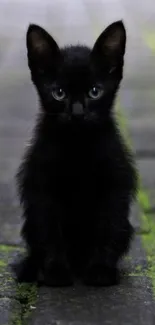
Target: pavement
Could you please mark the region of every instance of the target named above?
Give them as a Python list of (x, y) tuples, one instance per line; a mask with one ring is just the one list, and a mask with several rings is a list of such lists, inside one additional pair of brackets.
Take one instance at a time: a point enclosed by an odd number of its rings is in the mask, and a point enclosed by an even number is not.
[[(0, 325), (100, 325), (105, 324), (118, 325), (141, 325), (146, 324), (153, 325), (155, 321), (155, 181), (155, 50), (155, 5), (154, 0), (150, 0), (146, 2), (130, 0), (75, 0), (39, 1), (34, 0), (12, 1), (0, 0), (0, 97), (1, 101), (0, 114)], [(123, 262), (124, 276), (121, 284), (115, 287), (94, 289), (77, 286), (67, 289), (57, 289), (43, 288), (37, 289), (35, 285), (16, 285), (11, 272), (10, 263), (23, 254), (24, 248), (20, 237), (21, 219), (21, 212), (17, 198), (14, 177), (26, 144), (30, 137), (38, 107), (38, 101), (36, 93), (31, 83), (26, 58), (25, 35), (29, 22), (37, 23), (48, 29), (61, 45), (80, 41), (92, 46), (96, 38), (107, 25), (117, 19), (123, 19), (128, 33), (128, 38), (124, 77), (116, 105), (119, 115), (121, 127), (130, 144), (135, 152), (140, 174), (140, 186), (137, 202), (131, 212), (131, 220), (137, 231), (134, 241), (129, 254)]]

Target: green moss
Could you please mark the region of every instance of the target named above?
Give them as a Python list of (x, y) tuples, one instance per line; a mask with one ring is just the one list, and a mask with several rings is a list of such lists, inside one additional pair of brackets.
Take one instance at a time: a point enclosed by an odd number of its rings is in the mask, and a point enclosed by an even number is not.
[(17, 313), (19, 312), (14, 312), (12, 315), (10, 325), (24, 325), (22, 323), (21, 314)]
[(148, 210), (150, 207), (150, 205), (149, 198), (147, 194), (144, 190), (141, 190), (138, 194), (138, 199), (141, 205), (142, 205), (144, 210)]
[(154, 217), (153, 215), (149, 215), (149, 219), (150, 227), (151, 231), (146, 235), (147, 234), (142, 234), (142, 239), (143, 247), (145, 248), (147, 259), (148, 265), (147, 276), (151, 279), (152, 283), (154, 296), (155, 296), (155, 222)]
[(141, 265), (137, 265), (135, 268), (135, 271), (140, 272), (142, 271), (142, 266)]
[[(144, 190), (141, 182), (140, 175), (139, 178), (139, 188), (137, 198), (139, 204), (142, 210), (142, 211), (139, 217), (140, 219), (141, 224), (141, 228), (140, 233), (142, 241), (142, 244), (146, 253), (146, 256), (148, 264), (147, 268), (148, 269), (143, 272), (142, 273), (140, 269), (133, 272), (128, 275), (133, 276), (144, 276), (144, 275), (150, 278), (152, 284), (154, 297), (155, 295), (155, 219), (153, 215), (147, 212), (147, 211), (151, 211), (151, 206), (148, 193)], [(116, 109), (118, 118), (118, 122), (120, 126), (122, 129), (124, 136), (127, 141), (127, 143), (131, 148), (131, 143), (129, 135), (127, 130), (127, 126), (126, 121), (121, 111), (119, 103), (118, 102)]]
[(11, 245), (0, 245), (0, 252), (8, 253), (14, 251), (24, 251), (24, 248)]
[[(11, 320), (9, 325), (23, 325), (27, 323), (27, 320), (31, 312), (31, 306), (34, 306), (36, 301), (37, 293), (37, 289), (35, 285), (29, 284), (23, 284), (17, 285), (10, 272), (9, 273), (8, 265), (8, 261), (13, 252), (17, 252), (26, 251), (22, 248), (14, 246), (0, 245), (0, 253), (1, 257), (0, 262), (0, 271), (1, 275), (0, 280), (0, 295), (2, 296), (6, 295), (6, 293), (12, 294), (15, 299), (15, 300), (19, 302), (19, 307), (18, 309), (13, 307), (12, 310), (12, 315)], [(20, 309), (21, 306), (21, 311)]]
[(145, 272), (132, 272), (127, 275), (130, 277), (142, 277), (146, 275)]
[(154, 54), (155, 52), (155, 31), (151, 31), (147, 32), (144, 32), (143, 37), (145, 44), (151, 49)]
[(146, 276), (147, 275), (147, 271), (145, 270), (143, 270), (143, 266), (141, 265), (137, 265), (132, 272), (126, 274), (127, 276), (134, 277), (139, 277)]
[(151, 230), (149, 220), (149, 218), (147, 214), (143, 212), (142, 211), (140, 217), (141, 225), (139, 233), (138, 231), (137, 234), (142, 234), (140, 235), (145, 234), (149, 234)]
[(18, 303), (15, 299), (12, 304), (12, 312), (11, 319), (9, 323), (9, 325), (22, 325), (22, 316), (20, 303)]
[(116, 114), (116, 120), (122, 131), (122, 133), (124, 137), (126, 143), (128, 147), (132, 149), (132, 145), (130, 139), (128, 131), (126, 118), (123, 116), (119, 101), (120, 100), (117, 100), (116, 107), (115, 106)]
[(37, 288), (35, 284), (30, 284), (22, 283), (24, 284), (19, 284), (17, 290), (17, 295), (16, 300), (17, 298), (19, 302), (20, 301), (22, 308), (22, 324), (25, 324), (31, 313), (31, 306), (35, 306), (37, 298)]
[(126, 262), (127, 261), (131, 261), (132, 259), (132, 257), (128, 255), (126, 256), (125, 257)]
[(6, 267), (7, 265), (6, 261), (1, 259), (0, 262), (0, 269)]

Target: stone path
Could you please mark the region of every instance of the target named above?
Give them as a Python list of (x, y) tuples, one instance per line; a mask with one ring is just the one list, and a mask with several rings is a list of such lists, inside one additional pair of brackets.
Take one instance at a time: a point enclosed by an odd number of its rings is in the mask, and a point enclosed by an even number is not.
[[(155, 5), (153, 0), (148, 0), (147, 2), (128, 0), (80, 0), (76, 1), (68, 0), (48, 1), (24, 0), (20, 3), (15, 1), (9, 2), (2, 0), (0, 6), (0, 97), (1, 101), (0, 116), (0, 325), (41, 325), (97, 325), (101, 324), (124, 325), (140, 325), (146, 324), (153, 325), (155, 321), (155, 305), (154, 301), (155, 289), (155, 196), (155, 93)], [(23, 252), (23, 245), (19, 234), (21, 226), (21, 213), (15, 190), (14, 176), (26, 143), (30, 136), (37, 110), (37, 95), (31, 83), (26, 60), (25, 35), (28, 24), (34, 22), (46, 27), (61, 44), (80, 41), (92, 44), (101, 31), (112, 21), (123, 18), (128, 31), (128, 39), (125, 66), (125, 75), (120, 92), (118, 104), (119, 109), (123, 115), (123, 123), (128, 130), (136, 155), (142, 183), (138, 198), (138, 205), (131, 215), (132, 222), (136, 227), (141, 224), (141, 234), (137, 234), (129, 255), (124, 262), (125, 275), (120, 286), (106, 289), (88, 289), (84, 287), (77, 287), (63, 290), (44, 288), (37, 290), (35, 286), (28, 286), (24, 285), (16, 286), (11, 274), (9, 265), (16, 257)]]

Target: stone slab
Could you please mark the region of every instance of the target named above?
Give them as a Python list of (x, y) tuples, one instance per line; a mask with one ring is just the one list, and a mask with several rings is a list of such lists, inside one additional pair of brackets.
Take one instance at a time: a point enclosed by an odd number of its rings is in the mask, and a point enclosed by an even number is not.
[(154, 305), (151, 282), (146, 276), (145, 272), (147, 268), (147, 264), (146, 257), (141, 245), (140, 236), (136, 236), (131, 248), (129, 256), (125, 260), (120, 267), (123, 268), (124, 276), (120, 285), (109, 288), (87, 288), (83, 286), (76, 285), (72, 288), (63, 289), (41, 288), (39, 291), (39, 296), (36, 308), (30, 319), (29, 325), (40, 325), (44, 323), (47, 325), (53, 324), (54, 325), (99, 325), (103, 324), (122, 325), (139, 325), (148, 324), (153, 325), (155, 316), (154, 311)]
[(35, 285), (29, 284), (18, 284), (15, 280), (14, 275), (12, 271), (12, 265), (24, 256), (24, 249), (20, 247), (11, 246), (5, 245), (0, 245), (0, 325), (14, 325), (27, 324), (27, 319), (29, 315), (30, 315), (35, 303), (37, 294), (37, 289)]
[(0, 245), (0, 297), (15, 298), (16, 298), (18, 291), (11, 268), (12, 263), (13, 263), (23, 254), (23, 250), (21, 248), (4, 245)]
[(148, 282), (146, 278), (138, 277), (133, 277), (129, 282), (125, 281), (125, 283), (116, 288), (103, 290), (105, 289), (90, 289), (88, 290), (82, 287), (76, 288), (73, 290), (66, 290), (56, 291), (44, 289), (40, 290), (40, 296), (42, 296), (30, 324), (35, 325), (41, 325), (44, 321), (47, 325), (52, 323), (53, 324), (94, 324), (92, 325), (107, 324), (131, 325), (148, 324), (153, 325), (153, 314), (154, 312), (152, 304), (152, 295), (148, 286)]
[(20, 209), (12, 206), (5, 206), (1, 207), (0, 208), (0, 244), (4, 244), (18, 245), (22, 245), (22, 241), (21, 239), (20, 232), (22, 225), (21, 213)]
[(6, 297), (4, 298), (0, 298), (0, 325), (5, 325), (12, 324), (14, 325), (21, 324), (21, 307), (19, 302), (13, 299), (11, 299)]
[(153, 325), (154, 322), (153, 317), (153, 310), (151, 292), (150, 294), (147, 281), (145, 278), (137, 277), (133, 277), (130, 281), (123, 284), (116, 288), (108, 289), (90, 289), (88, 290), (82, 287), (76, 288), (74, 290), (48, 291), (43, 289), (39, 292), (42, 297), (42, 301), (38, 304), (36, 312), (29, 325), (40, 325), (44, 323), (47, 325), (53, 324), (58, 324), (62, 325), (66, 324), (71, 325), (79, 324), (84, 325), (88, 324), (97, 325), (105, 324), (122, 325), (139, 325), (148, 324)]
[[(22, 213), (17, 196), (15, 182), (14, 178), (9, 170), (8, 165), (4, 165), (3, 170), (0, 171), (4, 172), (0, 175), (0, 244), (19, 245), (23, 244), (22, 243), (21, 239), (20, 232), (22, 225)], [(2, 166), (1, 161), (0, 162), (0, 166)]]

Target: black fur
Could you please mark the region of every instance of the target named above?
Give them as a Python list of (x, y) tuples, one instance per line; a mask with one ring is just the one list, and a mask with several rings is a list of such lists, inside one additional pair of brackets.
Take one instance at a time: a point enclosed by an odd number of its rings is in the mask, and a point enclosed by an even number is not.
[[(22, 234), (27, 244), (27, 256), (17, 270), (18, 281), (37, 281), (47, 285), (56, 286), (71, 285), (76, 277), (88, 285), (111, 285), (119, 282), (118, 261), (128, 250), (133, 231), (128, 219), (131, 202), (136, 193), (137, 179), (133, 159), (123, 140), (116, 122), (112, 109), (116, 93), (119, 87), (123, 72), (123, 60), (125, 49), (126, 35), (123, 23), (119, 21), (109, 26), (98, 38), (92, 50), (83, 46), (72, 46), (60, 49), (51, 36), (39, 26), (30, 25), (27, 34), (28, 61), (31, 72), (32, 80), (37, 89), (41, 103), (41, 108), (31, 144), (25, 155), (17, 176), (20, 197), (24, 213), (24, 223)], [(95, 86), (97, 89), (98, 99), (92, 99), (89, 91)], [(59, 100), (53, 98), (63, 94), (66, 98)], [(58, 87), (62, 89), (59, 94)]]

